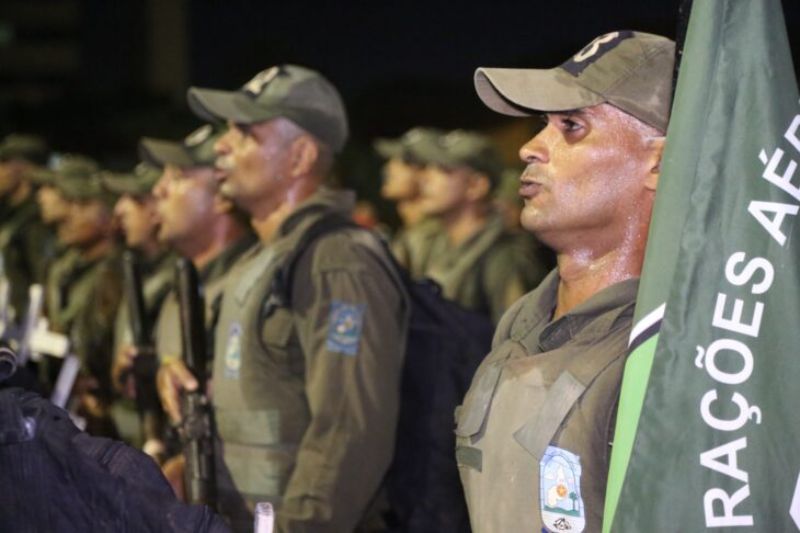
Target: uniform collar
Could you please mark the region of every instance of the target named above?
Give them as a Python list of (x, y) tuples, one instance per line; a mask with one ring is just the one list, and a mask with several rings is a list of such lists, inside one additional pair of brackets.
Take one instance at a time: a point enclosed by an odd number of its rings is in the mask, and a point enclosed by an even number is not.
[(522, 307), (511, 331), (511, 337), (519, 341), (533, 354), (553, 350), (574, 339), (588, 341), (605, 336), (612, 330), (621, 316), (631, 314), (638, 290), (639, 278), (634, 278), (617, 283), (602, 290), (557, 320), (551, 320), (553, 310), (556, 304), (557, 290), (560, 278), (556, 269), (547, 276)]
[(348, 190), (334, 190), (326, 186), (322, 186), (313, 194), (299, 205), (287, 218), (281, 225), (277, 233), (281, 238), (286, 236), (299, 226), (301, 221), (312, 212), (338, 212), (344, 216), (349, 217), (355, 205), (355, 192)]
[(199, 275), (201, 281), (208, 282), (217, 278), (229, 270), (230, 266), (248, 249), (256, 243), (257, 239), (254, 233), (248, 231), (241, 237), (226, 248), (200, 270)]

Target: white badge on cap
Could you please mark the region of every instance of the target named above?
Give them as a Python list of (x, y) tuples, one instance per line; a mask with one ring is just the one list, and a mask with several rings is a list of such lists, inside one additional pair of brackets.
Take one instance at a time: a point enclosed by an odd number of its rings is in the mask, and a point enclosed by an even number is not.
[(254, 76), (255, 77), (245, 84), (244, 90), (256, 96), (262, 92), (265, 86), (275, 78), (279, 74), (280, 69), (277, 65), (260, 72)]
[(619, 37), (619, 32), (613, 32), (598, 37), (576, 54), (572, 59), (576, 62), (582, 62), (596, 54), (599, 50), (602, 44), (610, 42)]
[(210, 137), (213, 132), (213, 127), (207, 123), (206, 125), (202, 126), (191, 133), (185, 138), (184, 143), (187, 147), (195, 147), (203, 143)]

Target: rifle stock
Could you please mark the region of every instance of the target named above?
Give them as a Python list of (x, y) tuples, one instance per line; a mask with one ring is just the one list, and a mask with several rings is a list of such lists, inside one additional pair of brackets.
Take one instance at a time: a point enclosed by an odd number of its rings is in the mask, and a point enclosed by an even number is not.
[(207, 356), (205, 322), (205, 307), (197, 272), (192, 263), (187, 258), (179, 258), (176, 264), (176, 283), (180, 312), (181, 333), (183, 361), (198, 382), (198, 388), (194, 391), (184, 391), (181, 400), (182, 423), (179, 429), (186, 463), (184, 476), (187, 499), (189, 503), (215, 506), (216, 494), (216, 482), (214, 464), (214, 429), (210, 406), (206, 394)]

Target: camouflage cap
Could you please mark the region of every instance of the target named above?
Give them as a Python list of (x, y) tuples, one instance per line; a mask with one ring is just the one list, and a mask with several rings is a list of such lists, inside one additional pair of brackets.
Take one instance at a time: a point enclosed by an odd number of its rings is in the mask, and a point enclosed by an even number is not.
[(20, 134), (8, 134), (0, 143), (0, 161), (7, 161), (15, 159), (23, 159), (37, 164), (44, 165), (47, 163), (49, 149), (45, 140), (40, 137), (34, 135)]
[(437, 165), (448, 168), (466, 167), (486, 174), (493, 186), (499, 182), (503, 167), (500, 157), (494, 145), (488, 137), (476, 132), (461, 130), (455, 130), (437, 137), (434, 142), (417, 144), (413, 148), (413, 157), (423, 163)]
[(578, 109), (604, 103), (608, 103), (665, 133), (670, 112), (675, 44), (670, 39), (652, 34), (629, 31), (618, 31), (599, 36), (562, 65), (551, 69), (531, 69), (477, 68), (474, 80), (477, 93), (487, 106), (497, 112), (513, 116), (526, 116), (535, 111), (550, 112)]
[(120, 196), (128, 194), (135, 196), (143, 196), (149, 194), (161, 175), (162, 171), (158, 168), (143, 162), (137, 165), (132, 172), (124, 173), (116, 173), (107, 171), (100, 174), (101, 185), (107, 190), (112, 193)]
[(216, 129), (209, 123), (195, 130), (178, 142), (144, 137), (139, 142), (139, 153), (142, 160), (158, 168), (170, 164), (180, 167), (213, 166), (216, 156), (214, 149), (214, 145), (225, 129)]
[(394, 139), (378, 139), (373, 143), (373, 147), (379, 155), (387, 159), (398, 157), (407, 160), (414, 161), (414, 151), (417, 146), (432, 144), (436, 143), (437, 139), (445, 133), (438, 129), (423, 127), (417, 127), (411, 129), (398, 138)]
[(237, 91), (225, 91), (193, 87), (188, 90), (188, 104), (196, 115), (208, 121), (230, 120), (234, 123), (248, 125), (267, 121), (279, 117), (287, 118), (328, 145), (337, 152), (343, 148), (348, 136), (348, 124), (344, 104), (336, 88), (318, 72), (297, 65), (279, 65), (262, 71)]

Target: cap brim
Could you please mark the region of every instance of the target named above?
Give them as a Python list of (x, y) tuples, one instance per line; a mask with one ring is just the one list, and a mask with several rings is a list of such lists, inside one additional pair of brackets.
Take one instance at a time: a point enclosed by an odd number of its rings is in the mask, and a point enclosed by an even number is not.
[(142, 191), (142, 187), (136, 183), (135, 183), (133, 178), (114, 177), (104, 176), (102, 179), (102, 184), (105, 189), (116, 195), (133, 194), (141, 194), (147, 191)]
[(193, 87), (188, 90), (187, 97), (188, 105), (195, 115), (207, 121), (212, 122), (230, 121), (241, 124), (251, 124), (262, 120), (253, 118), (264, 114), (264, 111), (246, 96), (237, 91), (225, 91)]
[(475, 73), (474, 80), (476, 91), (485, 105), (496, 112), (512, 116), (528, 116), (538, 111), (550, 112), (577, 109), (599, 104), (605, 101), (602, 96), (587, 89), (578, 84), (574, 77), (559, 68), (549, 69), (517, 69), (495, 68), (478, 68)]
[(151, 165), (159, 167), (163, 167), (168, 164), (175, 165), (181, 167), (189, 167), (197, 165), (185, 148), (181, 143), (150, 138), (143, 138), (140, 142), (139, 146), (140, 158)]
[(373, 144), (375, 151), (382, 157), (388, 159), (398, 157), (402, 157), (404, 153), (404, 147), (402, 142), (389, 139), (378, 139)]
[(30, 181), (39, 186), (47, 185), (51, 185), (56, 181), (57, 177), (56, 173), (51, 170), (47, 169), (37, 169), (25, 174)]

